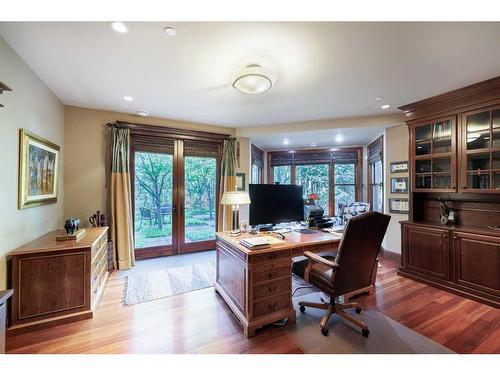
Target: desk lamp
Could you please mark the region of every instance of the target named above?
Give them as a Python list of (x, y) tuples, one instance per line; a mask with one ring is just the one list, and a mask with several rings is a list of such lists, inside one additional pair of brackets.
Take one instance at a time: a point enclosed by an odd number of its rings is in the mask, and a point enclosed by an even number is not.
[(232, 205), (232, 233), (239, 233), (239, 205), (251, 204), (250, 198), (247, 192), (241, 191), (233, 191), (231, 192), (225, 192), (222, 197), (220, 204), (225, 205)]

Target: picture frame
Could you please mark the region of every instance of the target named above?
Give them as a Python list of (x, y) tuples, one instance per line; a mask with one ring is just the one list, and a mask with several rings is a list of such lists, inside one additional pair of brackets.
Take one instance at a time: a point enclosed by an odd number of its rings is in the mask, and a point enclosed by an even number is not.
[(397, 161), (395, 162), (391, 162), (390, 165), (390, 173), (403, 173), (408, 172), (408, 161)]
[(245, 173), (236, 173), (236, 190), (239, 191), (245, 191), (246, 187), (246, 177)]
[(407, 194), (408, 192), (408, 188), (409, 178), (407, 177), (392, 177), (391, 180), (391, 193), (394, 194)]
[(18, 178), (18, 209), (22, 209), (54, 203), (56, 203), (58, 198), (60, 146), (47, 140), (24, 129), (20, 129), (19, 136), (19, 155)]
[(408, 214), (409, 210), (409, 203), (408, 199), (404, 198), (389, 198), (389, 212), (391, 213), (404, 214)]

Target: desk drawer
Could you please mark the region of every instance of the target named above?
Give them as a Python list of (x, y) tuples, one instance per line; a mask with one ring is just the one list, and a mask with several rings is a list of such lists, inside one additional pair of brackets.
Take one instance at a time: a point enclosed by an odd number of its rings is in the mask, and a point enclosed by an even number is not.
[(271, 281), (278, 278), (287, 277), (291, 277), (291, 265), (279, 268), (274, 268), (269, 267), (269, 269), (264, 270), (260, 270), (256, 272), (252, 272), (251, 276), (253, 283), (256, 283), (266, 281)]
[(253, 304), (253, 316), (256, 317), (269, 314), (284, 308), (290, 307), (291, 301), (290, 293), (280, 295), (271, 297), (261, 301)]
[(253, 300), (278, 294), (291, 290), (291, 277), (279, 280), (256, 286), (254, 286), (253, 291)]
[(289, 250), (285, 250), (283, 251), (278, 251), (261, 254), (255, 255), (251, 255), (250, 258), (250, 263), (260, 263), (273, 262), (282, 260), (291, 259), (291, 251)]

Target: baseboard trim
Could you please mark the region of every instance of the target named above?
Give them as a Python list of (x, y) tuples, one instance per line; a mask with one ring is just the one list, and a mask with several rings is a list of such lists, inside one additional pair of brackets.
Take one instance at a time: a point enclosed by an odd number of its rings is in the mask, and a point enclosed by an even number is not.
[(382, 259), (387, 260), (400, 264), (401, 262), (401, 254), (382, 249), (381, 254)]

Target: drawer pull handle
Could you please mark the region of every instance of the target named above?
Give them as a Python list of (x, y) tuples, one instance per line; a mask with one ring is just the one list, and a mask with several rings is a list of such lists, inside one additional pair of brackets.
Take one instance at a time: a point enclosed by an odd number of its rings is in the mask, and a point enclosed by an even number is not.
[(269, 306), (267, 307), (271, 310), (275, 309), (277, 305), (276, 301), (275, 303), (267, 305)]
[(271, 292), (276, 291), (277, 287), (275, 286), (273, 287), (268, 287), (268, 291)]
[(270, 279), (273, 278), (274, 273), (269, 273), (268, 276)]

